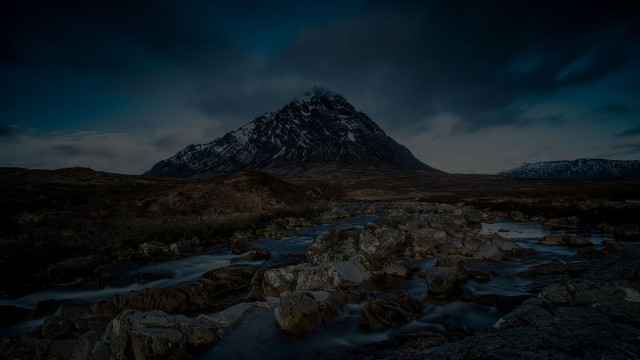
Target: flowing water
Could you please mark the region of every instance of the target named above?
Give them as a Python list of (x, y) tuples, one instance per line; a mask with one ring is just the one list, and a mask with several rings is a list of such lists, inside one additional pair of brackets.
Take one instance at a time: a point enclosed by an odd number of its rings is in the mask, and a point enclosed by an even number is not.
[[(328, 326), (311, 335), (290, 337), (282, 334), (274, 320), (272, 312), (255, 307), (235, 330), (212, 348), (202, 353), (200, 358), (239, 359), (264, 358), (298, 359), (312, 356), (320, 352), (366, 344), (388, 339), (399, 334), (415, 331), (432, 331), (441, 332), (451, 328), (463, 327), (469, 330), (477, 330), (491, 327), (506, 313), (495, 306), (466, 301), (424, 302), (421, 314), (416, 315), (409, 323), (397, 329), (375, 332), (362, 331), (358, 325), (361, 310), (366, 304), (350, 304), (345, 306), (341, 315)], [(511, 296), (532, 295), (531, 280), (516, 275), (530, 265), (547, 263), (553, 260), (570, 260), (575, 254), (577, 249), (561, 246), (546, 246), (537, 244), (539, 238), (552, 234), (570, 234), (591, 240), (596, 248), (602, 248), (602, 241), (612, 237), (590, 228), (567, 226), (544, 227), (538, 221), (516, 222), (501, 220), (493, 224), (482, 224), (481, 234), (498, 233), (519, 243), (522, 247), (536, 249), (536, 255), (512, 257), (505, 262), (491, 264), (491, 278), (483, 284), (470, 278), (465, 285), (465, 293), (475, 296)], [(0, 305), (12, 305), (34, 310), (40, 301), (54, 299), (61, 301), (78, 299), (92, 303), (120, 293), (154, 287), (164, 287), (199, 279), (205, 272), (234, 263), (246, 263), (241, 260), (246, 254), (235, 255), (225, 254), (204, 254), (137, 268), (131, 271), (130, 276), (146, 273), (171, 273), (173, 277), (142, 284), (136, 283), (121, 287), (109, 287), (99, 290), (78, 284), (61, 285), (17, 299), (0, 298)], [(331, 230), (335, 224), (319, 224), (289, 233), (280, 239), (258, 238), (255, 247), (268, 250), (272, 255), (303, 254), (316, 237)], [(406, 289), (418, 300), (425, 299), (428, 284), (422, 276), (407, 279), (395, 277), (382, 277), (362, 287), (379, 292)], [(383, 212), (378, 215), (360, 215), (341, 219), (337, 225), (341, 229), (352, 227), (361, 228), (369, 222), (374, 222), (385, 216)], [(38, 326), (43, 320), (26, 320), (9, 328), (0, 329), (0, 335)], [(435, 260), (425, 260), (420, 263), (423, 274), (435, 264)]]

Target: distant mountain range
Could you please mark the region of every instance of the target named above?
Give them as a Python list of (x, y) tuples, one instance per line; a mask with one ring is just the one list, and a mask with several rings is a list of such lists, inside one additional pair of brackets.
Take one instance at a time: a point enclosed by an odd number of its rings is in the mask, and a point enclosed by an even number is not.
[(526, 164), (509, 170), (498, 173), (498, 175), (509, 177), (536, 179), (573, 179), (577, 180), (598, 179), (609, 179), (640, 178), (640, 160), (634, 160), (624, 161), (600, 159), (577, 159), (570, 161), (550, 161)]
[(365, 114), (356, 110), (344, 97), (324, 87), (315, 87), (302, 96), (292, 101), (277, 111), (265, 113), (242, 127), (206, 144), (190, 145), (170, 158), (158, 162), (144, 175), (186, 177), (201, 177), (246, 170), (265, 170), (292, 167), (345, 166), (354, 167), (367, 167), (375, 166), (441, 172), (426, 165), (414, 157), (410, 151), (385, 134), (383, 130)]

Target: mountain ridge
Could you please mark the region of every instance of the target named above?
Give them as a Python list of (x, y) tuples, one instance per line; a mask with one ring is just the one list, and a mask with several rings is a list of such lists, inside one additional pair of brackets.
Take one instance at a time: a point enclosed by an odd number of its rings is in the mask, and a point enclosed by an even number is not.
[(640, 160), (616, 160), (585, 158), (572, 160), (550, 161), (531, 163), (526, 163), (521, 166), (505, 171), (498, 173), (497, 175), (516, 178), (541, 179), (566, 179), (579, 180), (612, 179), (640, 178)]
[(158, 162), (144, 175), (190, 177), (202, 174), (213, 175), (245, 170), (264, 170), (295, 166), (312, 166), (338, 163), (351, 165), (364, 164), (377, 164), (402, 168), (441, 172), (421, 162), (405, 147), (394, 141), (372, 120), (364, 113), (356, 110), (344, 97), (324, 87), (314, 87), (303, 95), (288, 103), (278, 110), (261, 115), (236, 130), (205, 144), (192, 144), (168, 159)]

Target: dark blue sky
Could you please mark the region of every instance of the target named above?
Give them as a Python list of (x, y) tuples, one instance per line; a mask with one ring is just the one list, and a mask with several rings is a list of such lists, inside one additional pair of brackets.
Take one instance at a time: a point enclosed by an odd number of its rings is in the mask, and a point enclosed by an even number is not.
[(627, 1), (590, 2), (580, 1), (232, 1), (45, 1), (11, 0), (0, 3), (0, 165), (45, 168), (87, 166), (100, 170), (138, 174), (190, 144), (207, 142), (248, 122), (261, 113), (277, 109), (316, 84), (325, 85), (342, 94), (427, 164), (451, 172), (484, 172), (521, 162), (596, 157), (623, 159), (640, 159), (640, 5)]

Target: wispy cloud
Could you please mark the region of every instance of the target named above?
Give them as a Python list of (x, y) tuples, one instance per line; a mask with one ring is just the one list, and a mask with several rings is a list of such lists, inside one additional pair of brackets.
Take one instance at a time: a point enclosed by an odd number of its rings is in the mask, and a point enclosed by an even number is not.
[(15, 133), (10, 141), (0, 142), (0, 166), (10, 166), (51, 169), (78, 166), (89, 167), (96, 170), (132, 174), (139, 174), (149, 169), (158, 161), (170, 156), (190, 143), (201, 143), (209, 141), (212, 131), (204, 131), (198, 128), (157, 128), (145, 136), (120, 133), (89, 131), (66, 133), (45, 133), (38, 131), (20, 131)]

